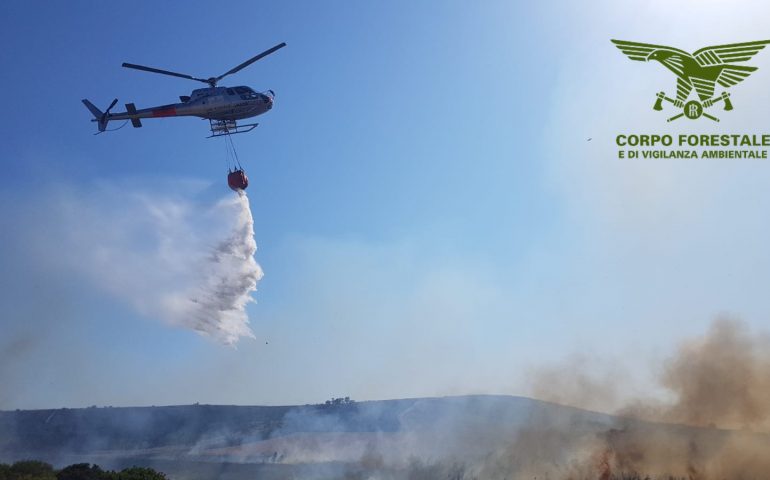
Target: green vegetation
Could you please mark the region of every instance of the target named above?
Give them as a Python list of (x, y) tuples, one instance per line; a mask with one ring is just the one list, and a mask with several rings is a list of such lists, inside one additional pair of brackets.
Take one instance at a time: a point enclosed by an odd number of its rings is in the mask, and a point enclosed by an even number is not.
[(325, 406), (335, 406), (354, 405), (355, 401), (346, 396), (346, 397), (333, 398), (329, 400), (325, 401)]
[(38, 461), (27, 460), (17, 462), (12, 465), (0, 464), (0, 480), (56, 480), (56, 475), (54, 470), (49, 464)]
[(86, 463), (74, 464), (57, 471), (49, 463), (33, 460), (17, 461), (12, 465), (0, 464), (0, 480), (167, 480), (166, 475), (153, 469), (141, 467), (132, 467), (124, 469), (118, 472), (114, 471), (104, 470), (99, 466)]

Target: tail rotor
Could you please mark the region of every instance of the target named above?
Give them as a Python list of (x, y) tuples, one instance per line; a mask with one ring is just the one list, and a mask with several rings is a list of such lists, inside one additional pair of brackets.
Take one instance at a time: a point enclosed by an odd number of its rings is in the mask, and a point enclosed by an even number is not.
[(111, 109), (115, 106), (119, 99), (115, 98), (106, 110), (103, 112), (87, 99), (83, 99), (82, 101), (95, 118), (91, 120), (98, 122), (98, 127), (99, 133), (105, 132), (109, 119), (109, 113)]

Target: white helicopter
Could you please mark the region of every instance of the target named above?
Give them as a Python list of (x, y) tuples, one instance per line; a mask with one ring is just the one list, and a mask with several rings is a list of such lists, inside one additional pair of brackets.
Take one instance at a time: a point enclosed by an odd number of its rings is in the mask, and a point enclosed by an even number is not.
[(114, 120), (130, 120), (134, 128), (142, 127), (141, 119), (148, 118), (187, 116), (196, 116), (210, 121), (211, 134), (208, 138), (247, 132), (253, 130), (258, 124), (237, 125), (237, 120), (253, 117), (269, 111), (273, 106), (275, 93), (271, 90), (256, 92), (248, 86), (226, 87), (218, 87), (217, 83), (223, 78), (240, 70), (286, 46), (286, 43), (281, 43), (257, 55), (219, 76), (205, 79), (170, 71), (123, 62), (123, 67), (178, 77), (207, 83), (210, 87), (193, 90), (189, 96), (180, 96), (181, 103), (176, 103), (137, 110), (133, 103), (125, 104), (126, 111), (119, 113), (109, 113), (119, 99), (113, 100), (109, 107), (103, 112), (86, 99), (81, 100), (95, 117), (92, 121), (97, 122), (98, 128), (97, 134), (106, 131), (108, 122)]

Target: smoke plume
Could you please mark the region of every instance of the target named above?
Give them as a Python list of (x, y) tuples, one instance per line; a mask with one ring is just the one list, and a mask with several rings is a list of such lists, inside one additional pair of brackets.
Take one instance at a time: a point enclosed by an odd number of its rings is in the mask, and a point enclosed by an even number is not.
[[(770, 340), (764, 335), (753, 334), (746, 325), (736, 320), (719, 319), (704, 337), (683, 343), (676, 355), (667, 362), (660, 378), (661, 385), (673, 395), (670, 403), (629, 405), (622, 413), (630, 420), (604, 436), (609, 467), (625, 471), (680, 475), (694, 480), (727, 478), (740, 479), (764, 477), (770, 470), (770, 460), (766, 454), (770, 449), (770, 374)], [(650, 426), (633, 418), (684, 426), (676, 428), (659, 429), (652, 435)]]
[[(770, 339), (764, 335), (753, 334), (743, 322), (729, 319), (718, 319), (704, 336), (683, 343), (675, 354), (667, 361), (658, 378), (660, 384), (669, 394), (670, 401), (632, 401), (619, 411), (618, 421), (613, 427), (595, 434), (572, 439), (550, 454), (554, 458), (565, 456), (559, 452), (583, 452), (582, 459), (569, 465), (550, 466), (547, 470), (561, 478), (635, 478), (639, 477), (665, 478), (670, 475), (691, 480), (744, 479), (763, 478), (770, 470), (770, 434)], [(541, 432), (527, 432), (524, 439), (527, 444), (535, 443)], [(598, 389), (595, 394), (600, 397), (604, 390)], [(595, 404), (602, 400), (590, 399)]]
[(677, 400), (658, 416), (663, 421), (702, 426), (715, 426), (725, 428), (770, 431), (770, 339), (761, 335), (752, 335), (746, 326), (738, 321), (723, 319), (714, 323), (710, 331), (704, 338), (685, 343), (681, 348), (679, 354), (669, 362), (662, 377), (662, 384), (675, 394)]

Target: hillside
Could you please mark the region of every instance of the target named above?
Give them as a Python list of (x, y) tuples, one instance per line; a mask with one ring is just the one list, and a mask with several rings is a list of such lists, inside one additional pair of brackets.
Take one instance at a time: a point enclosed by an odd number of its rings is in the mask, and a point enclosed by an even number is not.
[[(0, 412), (0, 455), (6, 462), (26, 455), (54, 459), (60, 456), (87, 458), (93, 456), (166, 458), (183, 456), (188, 459), (211, 460), (261, 461), (258, 446), (287, 449), (293, 444), (313, 438), (321, 444), (339, 440), (342, 433), (350, 436), (346, 443), (363, 442), (367, 434), (377, 434), (381, 439), (400, 434), (421, 432), (484, 431), (489, 436), (498, 436), (532, 422), (570, 422), (587, 427), (609, 425), (610, 417), (520, 397), (492, 396), (470, 396), (362, 402), (345, 405), (265, 406), (235, 406), (201, 405), (151, 407), (66, 409)], [(241, 454), (245, 446), (252, 446), (253, 458)]]
[[(503, 396), (468, 396), (376, 401), (332, 405), (278, 406), (233, 406), (199, 405), (131, 408), (95, 408), (0, 412), (0, 461), (9, 462), (26, 458), (42, 459), (58, 466), (85, 461), (116, 469), (134, 465), (152, 467), (169, 473), (172, 479), (183, 479), (310, 478), (368, 477), (368, 472), (378, 471), (383, 478), (428, 478), (465, 477), (465, 467), (487, 475), (515, 471), (566, 471), (612, 446), (619, 464), (623, 461), (621, 449), (636, 446), (640, 438), (660, 438), (673, 445), (687, 445), (695, 442), (706, 447), (724, 445), (731, 432), (638, 422), (526, 398)], [(770, 447), (766, 435), (749, 439)]]

